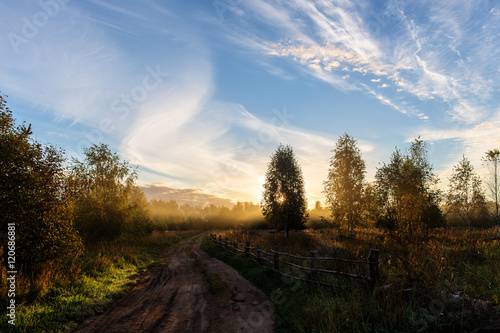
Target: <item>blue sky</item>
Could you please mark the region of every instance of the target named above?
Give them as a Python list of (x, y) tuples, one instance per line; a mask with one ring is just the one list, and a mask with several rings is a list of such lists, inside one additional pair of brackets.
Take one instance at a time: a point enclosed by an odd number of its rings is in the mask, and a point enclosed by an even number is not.
[(9, 95), (8, 103), (19, 122), (25, 120), (32, 124), (38, 141), (57, 145), (65, 149), (68, 155), (79, 157), (84, 147), (102, 141), (141, 170), (139, 181), (157, 194), (187, 191), (209, 201), (218, 198), (259, 201), (269, 157), (280, 143), (292, 145), (303, 170), (308, 198), (311, 202), (323, 199), (323, 185), (336, 139), (345, 132), (357, 139), (367, 166), (367, 180), (372, 181), (379, 163), (387, 162), (396, 145), (403, 149), (418, 135), (428, 143), (430, 160), (445, 187), (452, 167), (464, 153), (482, 173), (481, 157), (486, 150), (500, 147), (499, 69), (500, 31), (500, 5), (495, 1), (400, 1), (308, 0), (122, 1), (118, 4), (110, 1), (21, 0), (1, 2), (0, 90)]

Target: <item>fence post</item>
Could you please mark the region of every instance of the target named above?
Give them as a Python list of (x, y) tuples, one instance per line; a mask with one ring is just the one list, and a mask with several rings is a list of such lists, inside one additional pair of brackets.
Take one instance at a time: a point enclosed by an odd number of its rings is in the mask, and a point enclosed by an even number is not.
[(371, 248), (369, 252), (368, 259), (368, 260), (370, 264), (370, 274), (371, 282), (373, 287), (375, 286), (377, 281), (379, 278), (379, 268), (378, 261), (379, 255), (379, 251), (380, 250)]
[(233, 244), (234, 252), (237, 253), (238, 246), (238, 242), (236, 241), (234, 241)]
[(219, 235), (219, 246), (222, 246), (222, 237), (223, 236)]
[(277, 246), (275, 246), (274, 252), (275, 250), (274, 257), (274, 268), (275, 270), (279, 271), (279, 252), (278, 254), (279, 250), (279, 247)]
[(249, 253), (250, 243), (248, 240), (246, 243), (245, 252), (245, 256), (248, 257), (249, 257)]
[(225, 248), (228, 249), (229, 249), (228, 243), (228, 239), (226, 236), (225, 241)]
[(257, 245), (257, 261), (259, 265), (262, 265), (262, 252), (261, 245)]
[[(316, 270), (319, 268), (319, 264), (317, 259), (318, 257), (318, 251), (311, 251), (311, 268), (315, 270)], [(318, 272), (316, 271), (311, 271), (311, 273), (310, 278), (313, 280), (317, 280), (318, 278)]]

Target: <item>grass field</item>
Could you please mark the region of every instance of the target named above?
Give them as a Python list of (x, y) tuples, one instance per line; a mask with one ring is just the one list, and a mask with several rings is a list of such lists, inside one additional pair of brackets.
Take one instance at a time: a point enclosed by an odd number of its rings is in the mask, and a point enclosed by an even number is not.
[[(29, 279), (18, 274), (16, 301), (18, 305), (16, 312), (16, 326), (9, 325), (5, 314), (0, 317), (0, 332), (34, 332), (38, 333), (49, 332), (66, 332), (77, 326), (84, 319), (103, 312), (110, 303), (124, 294), (150, 265), (158, 260), (158, 254), (179, 241), (198, 232), (196, 231), (185, 231), (181, 232), (154, 232), (148, 236), (124, 237), (115, 241), (92, 246), (87, 248), (85, 254), (77, 258), (69, 258), (62, 264), (52, 267), (47, 267), (34, 284), (30, 284)], [(6, 307), (7, 299), (0, 299), (1, 307)], [(6, 268), (2, 268), (2, 281), (5, 281)], [(0, 293), (5, 298), (6, 293)]]
[(278, 332), (423, 332), (431, 331), (442, 332), (470, 332), (493, 317), (500, 315), (498, 308), (500, 291), (500, 241), (495, 239), (493, 229), (473, 231), (470, 235), (460, 230), (434, 230), (426, 240), (405, 240), (374, 230), (358, 230), (354, 238), (335, 229), (308, 230), (292, 232), (286, 241), (282, 234), (261, 230), (231, 230), (218, 234), (241, 243), (250, 242), (252, 246), (261, 245), (264, 250), (279, 246), (279, 251), (308, 256), (312, 250), (317, 250), (320, 256), (333, 256), (348, 259), (365, 260), (370, 248), (378, 248), (380, 252), (380, 264), (381, 278), (377, 288), (374, 294), (366, 284), (357, 280), (338, 278), (333, 279), (339, 287), (327, 289), (303, 282), (296, 282), (278, 277), (269, 278), (269, 273), (241, 255), (236, 256), (206, 241), (203, 246), (209, 253), (226, 261), (237, 268), (244, 275), (268, 293), (276, 307), (276, 328)]

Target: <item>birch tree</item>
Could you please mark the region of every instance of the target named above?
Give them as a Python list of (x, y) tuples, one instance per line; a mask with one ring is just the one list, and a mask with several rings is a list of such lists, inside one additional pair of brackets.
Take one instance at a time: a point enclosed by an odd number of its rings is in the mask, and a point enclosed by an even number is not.
[(329, 171), (327, 179), (324, 183), (324, 187), (326, 195), (326, 201), (331, 210), (334, 221), (341, 225), (345, 224), (353, 236), (354, 232), (354, 228), (361, 217), (363, 190), (366, 168), (364, 160), (362, 159), (360, 150), (357, 146), (357, 141), (346, 133), (338, 139), (331, 159)]
[(405, 153), (396, 148), (391, 157), (390, 162), (377, 169), (376, 177), (376, 189), (382, 205), (382, 220), (391, 221), (393, 228), (411, 237), (416, 232), (422, 232), (426, 235), (428, 227), (434, 227), (437, 221), (431, 221), (429, 217), (438, 216), (434, 213), (439, 210), (439, 203), (440, 193), (435, 187), (438, 181), (432, 170), (432, 166), (428, 160), (425, 142), (417, 138)]
[(474, 171), (474, 168), (469, 160), (463, 155), (462, 159), (453, 168), (453, 173), (449, 180), (447, 200), (447, 204), (450, 211), (454, 211), (468, 226), (469, 233), (471, 231), (472, 223), (476, 216), (475, 212), (484, 211), (485, 205), (485, 200), (481, 185), (481, 180)]
[(306, 221), (307, 217), (307, 200), (305, 194), (304, 182), (302, 172), (291, 146), (287, 145), (285, 146), (280, 144), (271, 158), (266, 175), (263, 194), (262, 204), (262, 208), (266, 221), (278, 229), (284, 230), (285, 234), (285, 238), (288, 238), (289, 229), (301, 229)]
[(499, 204), (500, 182), (499, 178), (500, 150), (498, 149), (494, 149), (486, 152), (483, 158), (483, 162), (489, 166), (490, 170), (490, 178), (486, 183), (490, 192), (490, 197), (494, 200), (495, 206), (495, 212), (494, 212), (496, 227), (497, 238), (500, 237), (499, 227), (500, 223), (499, 208)]

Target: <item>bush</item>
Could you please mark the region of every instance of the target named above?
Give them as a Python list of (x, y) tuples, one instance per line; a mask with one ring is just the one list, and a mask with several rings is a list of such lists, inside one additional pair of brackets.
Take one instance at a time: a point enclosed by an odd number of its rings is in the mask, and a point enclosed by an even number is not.
[[(6, 106), (5, 100), (0, 95), (0, 231), (15, 233), (17, 261), (16, 265), (21, 265), (20, 269), (33, 278), (44, 264), (55, 261), (77, 254), (82, 248), (81, 240), (73, 225), (72, 217), (67, 208), (67, 203), (72, 194), (68, 186), (63, 167), (63, 152), (52, 146), (43, 146), (31, 138), (31, 126), (23, 125), (16, 127), (12, 113)], [(9, 268), (16, 271), (18, 266)]]

